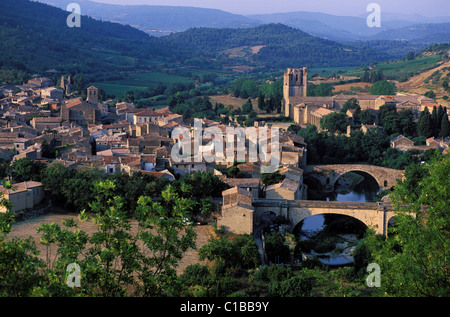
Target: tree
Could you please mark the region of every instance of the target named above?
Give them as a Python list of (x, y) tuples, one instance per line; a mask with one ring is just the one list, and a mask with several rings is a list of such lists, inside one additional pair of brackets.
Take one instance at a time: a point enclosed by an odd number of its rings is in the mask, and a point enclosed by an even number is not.
[(332, 95), (333, 87), (332, 85), (325, 83), (321, 83), (316, 87), (314, 92), (315, 96), (330, 96)]
[(450, 136), (450, 123), (448, 117), (449, 116), (445, 113), (442, 117), (441, 124), (441, 134), (443, 138)]
[(65, 188), (65, 182), (72, 178), (75, 173), (75, 170), (67, 168), (62, 164), (57, 162), (47, 167), (43, 172), (42, 183), (45, 189), (50, 193), (52, 200), (59, 203), (65, 202), (66, 200), (63, 189)]
[(261, 109), (259, 110), (264, 111), (266, 106), (265, 101), (264, 95), (262, 94), (261, 90), (260, 90), (258, 98), (258, 109)]
[(409, 51), (406, 57), (407, 60), (412, 60), (416, 57), (415, 56), (414, 52), (410, 51), (410, 53)]
[(362, 82), (369, 83), (370, 81), (370, 76), (367, 70), (365, 70), (364, 75), (362, 79)]
[(44, 139), (41, 145), (41, 155), (46, 158), (56, 158), (56, 153), (54, 147), (51, 147), (46, 139)]
[(434, 91), (430, 90), (431, 91), (427, 91), (424, 95), (425, 96), (432, 99), (436, 99), (436, 95)]
[(73, 76), (73, 83), (74, 91), (76, 91), (80, 94), (85, 90), (86, 86), (85, 78), (84, 78), (83, 74), (78, 73)]
[(414, 116), (411, 110), (405, 109), (403, 109), (398, 112), (399, 120), (399, 126), (401, 130), (401, 133), (412, 136), (413, 135), (414, 135), (417, 129), (416, 124), (413, 118)]
[(130, 234), (131, 224), (123, 207), (124, 199), (120, 196), (116, 196), (115, 193), (116, 186), (114, 182), (109, 180), (94, 182), (93, 189), (93, 201), (89, 203), (89, 214), (84, 211), (81, 212), (80, 217), (83, 221), (90, 221), (96, 226), (97, 230), (88, 239), (89, 245), (86, 258), (83, 262), (83, 275), (86, 276), (84, 283), (88, 285), (93, 289), (98, 288), (99, 293), (104, 297), (125, 296), (128, 287), (134, 286), (135, 282), (134, 272), (139, 268), (138, 258), (140, 254), (137, 241), (137, 237)]
[(333, 112), (321, 118), (320, 123), (321, 128), (329, 131), (334, 133), (335, 132), (340, 132), (342, 133), (346, 132), (347, 126), (349, 123), (347, 117), (345, 113), (339, 113)]
[(370, 94), (375, 95), (395, 95), (397, 89), (394, 83), (393, 82), (382, 80), (384, 81), (378, 81), (374, 83), (370, 89)]
[(249, 100), (248, 98), (247, 102), (242, 105), (242, 109), (243, 113), (247, 114), (253, 110), (253, 106), (250, 98)]
[(308, 96), (331, 96), (334, 88), (331, 84), (323, 83), (321, 83), (317, 85), (310, 83), (308, 83), (308, 87), (307, 92), (308, 90)]
[(137, 287), (136, 294), (143, 296), (155, 296), (170, 295), (172, 292), (177, 293), (175, 284), (176, 280), (176, 273), (175, 268), (185, 252), (189, 249), (195, 248), (196, 233), (188, 220), (188, 214), (193, 208), (195, 204), (193, 200), (185, 198), (180, 198), (172, 184), (168, 186), (161, 194), (162, 201), (155, 202), (149, 197), (144, 196), (139, 199), (135, 217), (138, 221), (140, 229), (138, 233), (138, 237), (142, 244), (142, 251), (139, 255), (138, 259), (139, 263), (138, 277), (141, 282)]
[(389, 296), (445, 296), (450, 296), (450, 280), (449, 271), (450, 255), (448, 251), (450, 247), (450, 219), (448, 215), (448, 203), (450, 199), (450, 178), (442, 176), (450, 174), (450, 156), (442, 156), (425, 165), (415, 167), (416, 180), (408, 185), (411, 175), (406, 175), (406, 181), (402, 181), (396, 185), (391, 197), (395, 210), (395, 226), (392, 233), (386, 240), (377, 238), (373, 233), (368, 239), (374, 262), (379, 264), (383, 273), (382, 291)]
[(229, 175), (229, 177), (234, 178), (239, 178), (240, 173), (240, 169), (236, 166), (231, 166), (231, 167), (227, 169), (227, 175)]
[(33, 180), (34, 181), (41, 181), (42, 177), (41, 173), (46, 167), (44, 163), (38, 161), (34, 161), (26, 157), (18, 160), (14, 161), (12, 165), (13, 173), (13, 179), (17, 182), (21, 182)]
[(346, 101), (340, 111), (340, 112), (345, 113), (350, 109), (355, 109), (360, 108), (359, 104), (359, 100), (358, 102), (357, 98), (350, 98), (350, 99)]
[(286, 244), (285, 236), (280, 233), (273, 233), (266, 236), (264, 240), (266, 247), (265, 249), (268, 261), (275, 263), (290, 263), (290, 252), (289, 248)]
[(282, 182), (285, 178), (285, 175), (281, 175), (278, 170), (277, 172), (268, 174), (263, 174), (261, 175), (261, 179), (262, 183), (266, 186), (268, 186)]
[(361, 124), (367, 125), (371, 125), (375, 123), (376, 117), (370, 110), (362, 110), (359, 116), (359, 121), (360, 119)]
[(433, 134), (432, 122), (430, 112), (429, 114), (428, 108), (426, 108), (420, 113), (418, 122), (417, 131), (418, 135), (427, 138), (431, 137)]
[(315, 279), (311, 277), (304, 275), (297, 275), (282, 281), (278, 283), (271, 283), (269, 286), (269, 291), (274, 295), (282, 297), (310, 297), (315, 283)]
[(437, 111), (437, 107), (433, 105), (433, 109), (431, 115), (431, 122), (432, 134), (436, 139), (439, 135), (439, 134), (441, 122), (438, 122)]
[(200, 248), (198, 252), (200, 262), (201, 261), (207, 259), (213, 262), (217, 265), (221, 265), (224, 270), (243, 269), (256, 268), (260, 263), (260, 257), (257, 245), (252, 235), (240, 235), (231, 240), (225, 236), (221, 236), (218, 238), (211, 238), (208, 243)]
[(35, 286), (43, 281), (43, 277), (40, 273), (45, 264), (38, 256), (39, 252), (34, 241), (31, 237), (27, 238), (7, 238), (12, 231), (12, 225), (14, 221), (14, 215), (9, 212), (11, 208), (11, 204), (8, 200), (4, 199), (0, 192), (0, 205), (6, 208), (6, 213), (0, 213), (0, 296), (5, 297), (23, 297), (30, 296)]

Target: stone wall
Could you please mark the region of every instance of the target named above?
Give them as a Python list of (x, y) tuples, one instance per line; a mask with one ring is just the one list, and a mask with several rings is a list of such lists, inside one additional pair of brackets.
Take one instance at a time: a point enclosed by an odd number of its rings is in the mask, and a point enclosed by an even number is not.
[(238, 234), (251, 234), (253, 231), (253, 215), (254, 211), (252, 207), (239, 204), (234, 204), (222, 208), (222, 215), (217, 219), (217, 223), (218, 227), (223, 226), (226, 231), (231, 233)]

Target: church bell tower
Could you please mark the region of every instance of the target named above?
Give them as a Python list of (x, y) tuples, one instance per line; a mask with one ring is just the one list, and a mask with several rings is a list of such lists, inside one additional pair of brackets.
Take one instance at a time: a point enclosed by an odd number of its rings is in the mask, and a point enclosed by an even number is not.
[(291, 108), (294, 106), (291, 102), (290, 97), (307, 97), (307, 79), (308, 71), (306, 67), (296, 69), (288, 68), (284, 75), (283, 94), (285, 114), (286, 117), (292, 117), (293, 113)]

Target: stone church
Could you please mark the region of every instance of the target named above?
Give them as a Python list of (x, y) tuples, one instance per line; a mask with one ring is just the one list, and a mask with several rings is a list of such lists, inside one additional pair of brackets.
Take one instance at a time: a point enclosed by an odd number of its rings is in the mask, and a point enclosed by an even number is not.
[(308, 70), (305, 66), (304, 68), (296, 69), (288, 68), (284, 75), (283, 92), (283, 103), (285, 116), (290, 118), (295, 122), (302, 125), (313, 124), (324, 115), (322, 109), (334, 109), (334, 101), (332, 97), (307, 97), (308, 75)]
[(69, 100), (61, 106), (61, 117), (63, 122), (72, 122), (76, 123), (81, 126), (86, 126), (90, 124), (94, 124), (99, 121), (101, 117), (101, 113), (98, 106), (99, 104), (98, 89), (92, 86), (87, 89), (87, 100), (85, 101), (81, 98), (77, 98)]
[(283, 104), (285, 116), (290, 118), (296, 123), (302, 125), (312, 124), (320, 128), (320, 118), (333, 112), (338, 112), (350, 98), (354, 98), (358, 100), (359, 105), (362, 110), (368, 110), (377, 111), (382, 106), (388, 103), (395, 105), (397, 109), (408, 109), (412, 111), (416, 119), (420, 113), (428, 105), (434, 106), (434, 100), (421, 95), (407, 95), (399, 94), (392, 96), (361, 94), (352, 95), (342, 94), (333, 96), (321, 97), (313, 97), (307, 95), (308, 89), (308, 69), (305, 67), (297, 69), (288, 68), (284, 75), (283, 92)]

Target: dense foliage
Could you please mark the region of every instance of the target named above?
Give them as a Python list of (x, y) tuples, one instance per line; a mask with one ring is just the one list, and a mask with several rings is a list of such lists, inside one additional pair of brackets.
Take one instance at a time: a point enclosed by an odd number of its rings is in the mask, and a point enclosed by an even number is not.
[(381, 289), (387, 296), (412, 296), (416, 297), (441, 296), (449, 296), (449, 265), (450, 217), (448, 208), (450, 201), (449, 191), (450, 185), (450, 156), (436, 156), (429, 164), (421, 166), (417, 165), (410, 165), (405, 171), (406, 179), (396, 186), (391, 198), (396, 207), (395, 224), (387, 240), (383, 239), (372, 234), (365, 241), (372, 255), (372, 261), (377, 263), (381, 266), (382, 278)]

